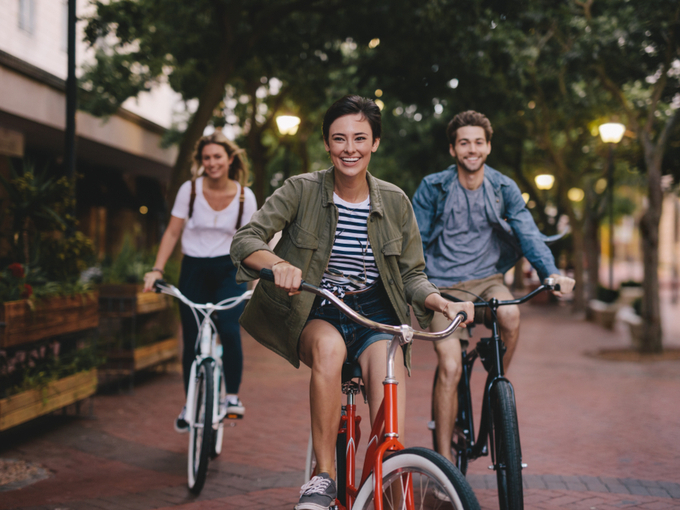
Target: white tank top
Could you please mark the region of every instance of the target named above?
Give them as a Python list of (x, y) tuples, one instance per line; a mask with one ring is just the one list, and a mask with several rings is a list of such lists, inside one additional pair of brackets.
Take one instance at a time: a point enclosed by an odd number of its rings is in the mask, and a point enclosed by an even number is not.
[[(220, 211), (215, 211), (208, 203), (203, 194), (203, 185), (204, 177), (198, 177), (196, 181), (196, 195), (194, 203), (192, 217), (185, 221), (184, 229), (182, 235), (182, 252), (186, 255), (202, 258), (212, 258), (229, 254), (232, 240), (236, 230), (239, 208), (239, 198), (241, 191), (241, 186), (237, 182), (237, 192), (235, 197), (227, 207)], [(175, 217), (186, 220), (188, 216), (191, 191), (191, 181), (186, 181), (179, 190), (171, 214)], [(245, 187), (245, 198), (241, 226), (249, 222), (257, 207), (256, 201), (253, 191)]]

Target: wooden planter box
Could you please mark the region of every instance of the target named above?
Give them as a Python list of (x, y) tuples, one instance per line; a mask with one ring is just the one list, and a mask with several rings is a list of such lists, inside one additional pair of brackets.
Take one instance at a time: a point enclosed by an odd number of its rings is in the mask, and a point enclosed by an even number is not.
[(151, 344), (139, 347), (131, 351), (121, 351), (109, 353), (108, 358), (109, 362), (109, 366), (125, 366), (135, 371), (141, 370), (175, 358), (178, 354), (178, 342), (177, 338), (171, 338)]
[(100, 312), (103, 316), (110, 317), (127, 317), (159, 311), (169, 307), (171, 301), (170, 296), (163, 294), (152, 292), (142, 292), (143, 285), (139, 284), (103, 284), (98, 287), (99, 293), (99, 304)]
[(588, 304), (588, 315), (592, 321), (610, 330), (614, 329), (617, 313), (620, 307), (618, 303), (607, 303), (597, 300), (590, 300)]
[(66, 334), (98, 327), (99, 321), (98, 301), (96, 291), (87, 294), (65, 297), (59, 296), (38, 300), (35, 305), (35, 309), (31, 310), (26, 300), (7, 302), (0, 304), (0, 348), (7, 348), (36, 341), (53, 336)]
[(84, 399), (94, 394), (97, 387), (97, 370), (93, 369), (87, 372), (83, 372), (49, 383), (45, 388), (29, 390), (0, 400), (0, 431), (4, 430), (37, 417)]

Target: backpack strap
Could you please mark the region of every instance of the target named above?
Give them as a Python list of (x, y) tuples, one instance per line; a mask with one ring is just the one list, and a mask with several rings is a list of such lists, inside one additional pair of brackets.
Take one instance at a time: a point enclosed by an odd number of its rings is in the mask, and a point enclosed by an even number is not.
[(191, 179), (191, 189), (189, 207), (189, 211), (188, 220), (192, 217), (195, 199), (196, 197), (196, 184), (195, 179)]
[(239, 198), (239, 211), (236, 226), (237, 231), (241, 226), (242, 217), (243, 213), (245, 197), (245, 186), (241, 185), (241, 190)]

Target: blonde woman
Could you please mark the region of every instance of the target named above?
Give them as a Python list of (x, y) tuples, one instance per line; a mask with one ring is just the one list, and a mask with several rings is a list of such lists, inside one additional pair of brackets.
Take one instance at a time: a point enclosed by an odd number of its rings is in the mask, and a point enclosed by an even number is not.
[[(258, 207), (253, 192), (247, 187), (248, 167), (244, 151), (218, 131), (211, 135), (202, 137), (197, 144), (194, 154), (193, 178), (182, 185), (178, 192), (167, 228), (162, 238), (154, 266), (144, 277), (144, 291), (151, 290), (155, 280), (162, 278), (165, 265), (181, 235), (183, 257), (179, 285), (180, 291), (190, 300), (199, 303), (216, 302), (244, 293), (246, 284), (237, 284), (235, 278), (236, 270), (230, 258), (230, 250), (233, 237), (240, 226), (247, 224)], [(242, 373), (243, 359), (238, 319), (244, 309), (242, 305), (229, 310), (218, 312), (217, 328), (223, 347), (223, 362), (227, 392), (228, 413), (243, 416), (245, 409), (238, 396)], [(194, 345), (198, 332), (191, 310), (185, 304), (180, 304), (184, 344), (182, 361), (185, 393), (187, 389), (190, 369), (195, 356)], [(182, 410), (175, 423), (177, 432), (185, 432), (189, 429)]]

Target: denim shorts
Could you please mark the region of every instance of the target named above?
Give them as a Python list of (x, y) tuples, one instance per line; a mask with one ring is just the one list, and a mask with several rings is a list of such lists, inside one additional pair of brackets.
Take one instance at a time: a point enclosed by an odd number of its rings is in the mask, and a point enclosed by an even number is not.
[[(317, 319), (324, 320), (336, 328), (344, 340), (347, 350), (347, 362), (355, 362), (368, 346), (378, 341), (391, 339), (392, 335), (376, 331), (359, 325), (346, 316), (332, 304), (320, 305), (322, 298), (317, 297), (309, 315), (307, 321)], [(377, 322), (393, 325), (400, 325), (401, 323), (389, 300), (381, 280), (379, 280), (365, 291), (355, 294), (345, 295), (343, 301), (351, 308), (360, 314)]]

